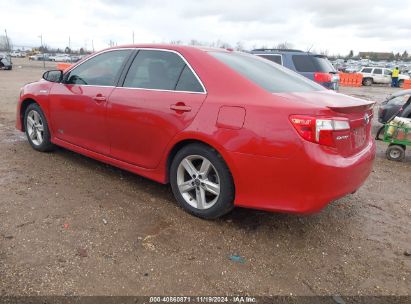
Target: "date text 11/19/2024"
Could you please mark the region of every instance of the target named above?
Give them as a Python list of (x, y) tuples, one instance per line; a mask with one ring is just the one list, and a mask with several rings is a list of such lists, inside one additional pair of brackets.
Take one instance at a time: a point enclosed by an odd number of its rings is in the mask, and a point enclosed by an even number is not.
[(257, 302), (255, 297), (245, 296), (196, 296), (192, 297), (186, 296), (154, 296), (149, 298), (149, 303), (255, 303)]

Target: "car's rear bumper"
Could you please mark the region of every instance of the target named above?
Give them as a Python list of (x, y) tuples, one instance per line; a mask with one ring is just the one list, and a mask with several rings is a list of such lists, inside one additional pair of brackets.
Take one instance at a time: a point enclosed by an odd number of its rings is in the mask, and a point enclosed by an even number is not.
[(375, 155), (375, 143), (371, 140), (367, 147), (357, 154), (347, 158), (325, 152), (321, 146), (307, 142), (304, 144), (305, 148), (290, 159), (285, 159), (256, 156), (238, 153), (231, 153), (232, 160), (236, 167), (236, 173), (234, 177), (236, 187), (236, 194), (235, 205), (245, 207), (273, 211), (278, 211), (298, 213), (311, 213), (319, 210), (332, 201), (356, 191), (364, 182), (370, 173)]

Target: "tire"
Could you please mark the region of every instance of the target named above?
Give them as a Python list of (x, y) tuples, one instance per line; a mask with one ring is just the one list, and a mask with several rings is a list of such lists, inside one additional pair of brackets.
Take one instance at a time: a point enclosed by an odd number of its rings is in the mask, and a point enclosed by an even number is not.
[(375, 140), (381, 140), (384, 138), (381, 138), (381, 135), (384, 135), (385, 127), (385, 125), (382, 125), (378, 130), (376, 135)]
[(398, 87), (401, 88), (402, 88), (404, 84), (404, 80), (399, 80), (398, 83)]
[(373, 79), (371, 78), (367, 78), (363, 79), (363, 82), (362, 82), (364, 86), (371, 86), (373, 83)]
[(51, 138), (49, 129), (47, 121), (45, 116), (39, 105), (35, 103), (31, 103), (27, 108), (24, 115), (24, 126), (26, 135), (29, 142), (33, 149), (42, 152), (47, 152), (53, 150), (54, 146), (51, 142)]
[(402, 146), (398, 145), (391, 145), (387, 148), (386, 152), (386, 155), (387, 159), (394, 161), (403, 161), (405, 157), (405, 150)]
[(235, 191), (233, 179), (229, 170), (223, 158), (213, 149), (206, 145), (194, 143), (186, 146), (179, 150), (172, 161), (170, 169), (170, 181), (173, 193), (177, 201), (182, 208), (188, 212), (198, 217), (206, 219), (215, 219), (231, 211), (234, 207), (234, 201)]

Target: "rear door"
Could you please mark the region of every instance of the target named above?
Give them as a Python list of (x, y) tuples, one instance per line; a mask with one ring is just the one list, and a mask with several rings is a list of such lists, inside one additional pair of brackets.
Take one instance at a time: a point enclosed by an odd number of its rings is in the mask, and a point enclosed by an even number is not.
[(109, 99), (108, 108), (108, 132), (111, 148), (111, 155), (119, 160), (146, 168), (155, 168), (159, 163), (166, 147), (173, 137), (190, 125), (206, 97), (206, 91), (200, 80), (190, 66), (180, 54), (172, 51), (143, 49), (139, 51), (131, 65), (125, 78), (123, 86), (115, 88)]

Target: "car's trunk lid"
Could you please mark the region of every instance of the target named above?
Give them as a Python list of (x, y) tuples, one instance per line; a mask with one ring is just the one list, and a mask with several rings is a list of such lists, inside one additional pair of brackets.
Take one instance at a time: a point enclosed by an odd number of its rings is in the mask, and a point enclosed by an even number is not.
[(371, 139), (371, 121), (373, 113), (372, 109), (375, 102), (352, 97), (330, 91), (319, 91), (315, 92), (295, 93), (290, 93), (274, 94), (280, 96), (293, 102), (298, 103), (303, 106), (298, 113), (291, 114), (310, 115), (321, 118), (342, 118), (348, 119), (350, 126), (349, 130), (334, 131), (335, 152), (346, 157), (357, 153), (363, 149)]

